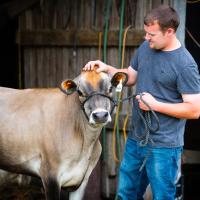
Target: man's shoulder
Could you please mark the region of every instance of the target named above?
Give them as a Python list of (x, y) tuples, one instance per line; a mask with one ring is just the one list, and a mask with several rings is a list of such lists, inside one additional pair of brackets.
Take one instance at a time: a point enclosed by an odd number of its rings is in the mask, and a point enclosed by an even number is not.
[(184, 65), (197, 65), (196, 62), (193, 57), (190, 53), (186, 48), (182, 46), (180, 49), (180, 50), (179, 54), (180, 53), (179, 57), (181, 58), (179, 62), (182, 61)]
[(139, 49), (149, 49), (149, 46), (148, 41), (144, 40), (146, 41), (144, 41), (140, 44)]
[(144, 41), (144, 43), (143, 41), (137, 50), (138, 54), (143, 56), (145, 52), (145, 54), (150, 54), (148, 53), (152, 52), (152, 50), (149, 46), (149, 45), (148, 41)]

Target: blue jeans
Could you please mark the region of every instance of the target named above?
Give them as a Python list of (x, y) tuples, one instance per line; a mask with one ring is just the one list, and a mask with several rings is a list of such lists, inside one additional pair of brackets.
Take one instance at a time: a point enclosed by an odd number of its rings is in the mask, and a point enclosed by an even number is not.
[[(149, 145), (143, 147), (137, 142), (129, 138), (128, 137), (126, 144), (123, 159), (120, 168), (118, 190), (118, 196), (122, 200), (136, 200), (141, 199), (141, 192), (145, 191), (148, 182), (145, 177), (147, 176), (150, 183), (154, 200), (174, 200), (176, 191), (176, 179), (180, 164), (182, 149), (182, 147), (172, 148), (157, 147), (153, 147)], [(145, 158), (147, 158), (145, 165), (141, 172), (140, 169)]]

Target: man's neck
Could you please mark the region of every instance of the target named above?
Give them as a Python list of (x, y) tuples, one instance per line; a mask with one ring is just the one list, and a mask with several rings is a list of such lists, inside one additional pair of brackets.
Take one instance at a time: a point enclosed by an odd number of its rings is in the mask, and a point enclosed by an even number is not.
[(175, 35), (171, 40), (168, 46), (165, 46), (167, 47), (162, 50), (165, 51), (172, 51), (177, 49), (181, 47), (181, 43), (180, 42)]

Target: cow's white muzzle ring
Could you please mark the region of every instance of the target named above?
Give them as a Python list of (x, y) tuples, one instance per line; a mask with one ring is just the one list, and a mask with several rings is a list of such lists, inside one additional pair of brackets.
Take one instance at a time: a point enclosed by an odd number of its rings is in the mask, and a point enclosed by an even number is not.
[(101, 96), (105, 98), (109, 99), (109, 100), (111, 103), (110, 115), (112, 115), (113, 112), (115, 107), (118, 105), (118, 101), (117, 101), (110, 97), (104, 94), (100, 93), (93, 92), (93, 93), (87, 96), (85, 96), (81, 94), (78, 95), (86, 98), (81, 104), (81, 108), (83, 111), (85, 115), (89, 122), (89, 118), (85, 110), (85, 103), (90, 99), (95, 96)]

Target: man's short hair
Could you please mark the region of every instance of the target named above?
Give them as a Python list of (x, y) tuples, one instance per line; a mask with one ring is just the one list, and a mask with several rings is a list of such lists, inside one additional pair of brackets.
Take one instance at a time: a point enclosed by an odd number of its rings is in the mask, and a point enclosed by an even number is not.
[(153, 24), (157, 22), (159, 25), (161, 29), (161, 31), (165, 32), (168, 28), (173, 28), (176, 33), (176, 31), (179, 25), (180, 21), (179, 17), (175, 9), (167, 5), (163, 5), (163, 4), (153, 9), (148, 13), (147, 14), (144, 18), (144, 24), (148, 26)]

